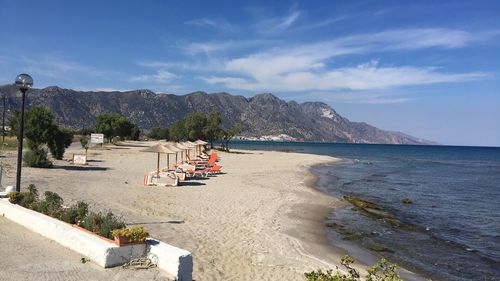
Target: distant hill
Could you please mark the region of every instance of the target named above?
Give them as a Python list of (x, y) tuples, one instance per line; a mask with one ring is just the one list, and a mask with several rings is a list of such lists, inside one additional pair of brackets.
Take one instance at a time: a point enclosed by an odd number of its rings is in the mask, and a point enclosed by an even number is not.
[[(295, 140), (307, 141), (357, 143), (414, 144), (427, 144), (431, 142), (401, 133), (381, 130), (363, 122), (352, 122), (336, 113), (334, 109), (324, 103), (314, 102), (298, 103), (294, 101), (286, 102), (269, 93), (259, 94), (251, 98), (223, 93), (208, 94), (204, 92), (196, 92), (185, 95), (157, 94), (149, 90), (138, 90), (123, 92), (106, 92), (78, 91), (51, 86), (43, 89), (33, 89), (29, 91), (27, 99), (27, 107), (35, 105), (43, 105), (50, 108), (59, 124), (76, 128), (88, 128), (93, 126), (98, 115), (105, 112), (113, 112), (126, 116), (139, 125), (141, 129), (149, 129), (155, 127), (168, 127), (177, 120), (185, 117), (189, 112), (198, 111), (209, 113), (215, 111), (221, 112), (224, 126), (230, 126), (238, 122), (244, 126), (243, 136), (258, 138), (264, 136), (286, 135)], [(20, 105), (19, 94), (14, 86), (10, 85), (0, 86), (0, 93), (7, 95), (9, 108), (18, 109)]]

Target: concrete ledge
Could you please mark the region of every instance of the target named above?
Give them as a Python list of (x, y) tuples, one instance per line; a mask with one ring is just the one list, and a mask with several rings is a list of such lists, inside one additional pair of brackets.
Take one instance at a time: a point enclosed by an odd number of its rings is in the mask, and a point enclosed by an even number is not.
[(158, 267), (173, 275), (177, 277), (177, 280), (182, 281), (191, 281), (192, 277), (193, 261), (191, 253), (187, 251), (170, 245), (155, 239), (149, 238), (146, 241), (148, 248), (149, 253), (158, 256)]
[(193, 265), (191, 253), (185, 250), (175, 247), (154, 239), (147, 239), (146, 244), (142, 244), (125, 246), (119, 246), (97, 236), (78, 229), (67, 223), (15, 204), (11, 204), (7, 199), (0, 199), (0, 215), (21, 225), (32, 231), (37, 233), (66, 247), (89, 258), (94, 262), (102, 267), (106, 268), (121, 265), (133, 259), (145, 256), (149, 252), (158, 257), (158, 267), (179, 280), (192, 281), (192, 269)]

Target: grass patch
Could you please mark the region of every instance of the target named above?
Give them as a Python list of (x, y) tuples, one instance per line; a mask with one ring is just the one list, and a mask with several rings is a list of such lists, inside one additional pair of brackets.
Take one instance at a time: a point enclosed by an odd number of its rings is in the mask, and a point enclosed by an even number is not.
[[(18, 144), (18, 142), (17, 137), (13, 136), (5, 136), (5, 140), (2, 145), (1, 135), (0, 137), (0, 142), (2, 150), (7, 151), (13, 151), (17, 150)], [(25, 147), (27, 147), (27, 142), (25, 139), (23, 145)]]

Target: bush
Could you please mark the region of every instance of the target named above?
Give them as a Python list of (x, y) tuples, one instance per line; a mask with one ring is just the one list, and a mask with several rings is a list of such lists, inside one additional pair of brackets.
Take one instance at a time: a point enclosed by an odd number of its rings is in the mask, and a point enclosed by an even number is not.
[(147, 135), (148, 138), (156, 140), (162, 140), (160, 139), (168, 140), (169, 138), (169, 130), (168, 128), (164, 128), (156, 127), (157, 128), (152, 128)]
[[(309, 272), (304, 274), (307, 281), (359, 281), (361, 280), (359, 273), (350, 265), (354, 263), (354, 261), (351, 257), (347, 255), (341, 259), (341, 263), (347, 270), (348, 274), (343, 274), (337, 270), (335, 273), (331, 270), (323, 271), (321, 270)], [(396, 272), (396, 265), (388, 263), (385, 259), (381, 259), (378, 263), (374, 265), (368, 270), (368, 274), (366, 277), (366, 281), (403, 281)]]
[(112, 235), (115, 236), (123, 236), (128, 238), (129, 242), (144, 242), (149, 235), (149, 233), (145, 231), (143, 227), (131, 227), (133, 228), (120, 229), (116, 229), (112, 231)]
[(35, 147), (30, 150), (24, 153), (23, 159), (24, 165), (25, 166), (29, 167), (44, 168), (49, 168), (53, 166), (52, 162), (48, 159), (47, 155), (48, 155), (46, 150), (42, 148), (36, 147), (35, 149)]
[(72, 206), (63, 212), (60, 219), (63, 221), (67, 222), (67, 223), (80, 225), (83, 220), (84, 220), (88, 213), (88, 205), (86, 202), (80, 201), (76, 203), (78, 204)]
[(105, 216), (100, 212), (96, 213), (92, 212), (81, 222), (80, 226), (86, 229), (109, 239), (113, 239), (112, 231), (116, 229), (122, 229), (126, 227), (123, 221), (115, 216), (112, 212), (108, 212)]
[[(113, 230), (125, 228), (125, 223), (111, 212), (104, 214), (100, 212), (89, 212), (87, 203), (80, 201), (65, 210), (62, 206), (64, 200), (56, 193), (49, 191), (44, 192), (44, 200), (39, 200), (38, 196), (38, 192), (35, 185), (30, 185), (27, 192), (15, 192), (9, 193), (9, 201), (14, 204), (18, 204), (22, 206), (58, 219), (71, 224), (76, 224), (86, 229), (109, 239), (113, 239)], [(126, 232), (134, 239), (139, 240), (150, 235), (142, 228), (132, 228)]]
[(50, 151), (52, 155), (55, 159), (62, 160), (64, 155), (65, 149), (71, 145), (73, 137), (73, 133), (68, 129), (65, 128), (61, 130), (62, 129), (56, 128), (58, 129), (54, 129), (53, 136), (53, 138), (48, 142), (48, 146)]
[(381, 259), (378, 263), (374, 265), (369, 269), (368, 270), (368, 275), (366, 279), (368, 281), (400, 281), (402, 280), (398, 274), (396, 272), (397, 265), (389, 263), (384, 259)]
[(34, 204), (33, 207), (34, 210), (50, 216), (56, 218), (60, 218), (63, 212), (62, 207), (63, 199), (56, 193), (50, 191), (46, 191), (44, 194), (45, 197), (43, 201), (40, 201)]
[(9, 202), (13, 203), (14, 204), (18, 204), (26, 208), (32, 209), (32, 207), (38, 200), (38, 192), (35, 186), (36, 185), (30, 184), (28, 188), (28, 192), (15, 192), (9, 193), (8, 198), (9, 196)]
[(9, 202), (13, 204), (19, 204), (24, 198), (28, 193), (29, 192), (12, 192), (8, 194)]
[(19, 204), (24, 207), (32, 209), (33, 205), (38, 201), (38, 192), (35, 186), (36, 185), (30, 184), (28, 187), (28, 191), (26, 195), (21, 201)]

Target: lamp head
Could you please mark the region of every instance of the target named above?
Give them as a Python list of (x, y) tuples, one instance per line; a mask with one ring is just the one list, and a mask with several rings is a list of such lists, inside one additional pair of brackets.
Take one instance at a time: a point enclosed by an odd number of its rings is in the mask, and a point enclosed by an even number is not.
[(18, 75), (15, 80), (15, 84), (19, 89), (24, 90), (30, 89), (33, 85), (33, 80), (31, 76), (23, 73)]

